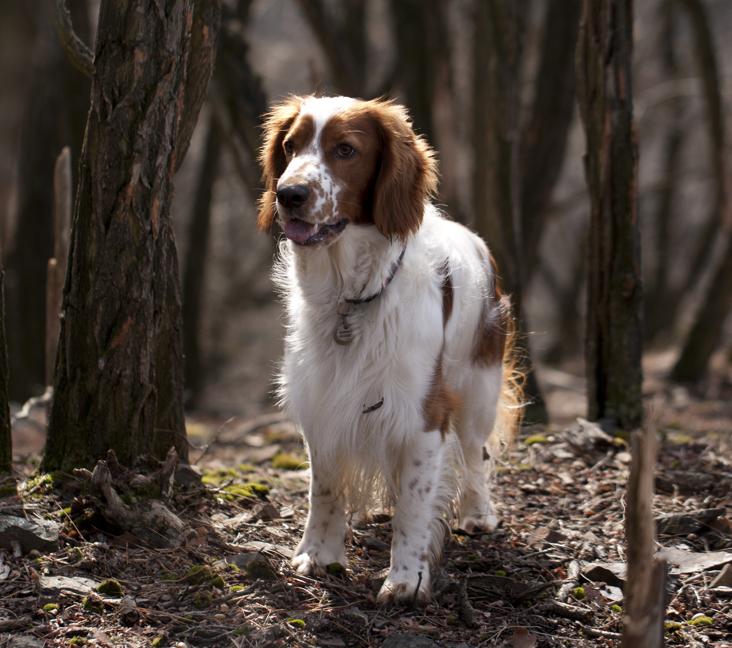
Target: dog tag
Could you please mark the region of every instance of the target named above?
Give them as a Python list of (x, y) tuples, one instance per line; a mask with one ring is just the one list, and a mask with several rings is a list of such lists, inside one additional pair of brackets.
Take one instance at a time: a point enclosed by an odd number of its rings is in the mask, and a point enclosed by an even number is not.
[(337, 344), (342, 345), (347, 345), (351, 343), (354, 337), (354, 334), (349, 317), (352, 311), (351, 305), (345, 302), (340, 302), (337, 307), (337, 312), (339, 316), (338, 324), (334, 333), (334, 339)]

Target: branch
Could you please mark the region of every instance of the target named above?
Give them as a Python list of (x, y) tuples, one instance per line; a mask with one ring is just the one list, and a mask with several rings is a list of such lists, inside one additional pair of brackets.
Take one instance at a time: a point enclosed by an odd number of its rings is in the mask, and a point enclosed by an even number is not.
[(94, 55), (92, 51), (77, 35), (74, 31), (72, 22), (71, 15), (66, 5), (66, 0), (56, 0), (57, 12), (56, 28), (63, 47), (71, 63), (81, 72), (89, 78), (93, 78), (95, 70), (94, 59)]

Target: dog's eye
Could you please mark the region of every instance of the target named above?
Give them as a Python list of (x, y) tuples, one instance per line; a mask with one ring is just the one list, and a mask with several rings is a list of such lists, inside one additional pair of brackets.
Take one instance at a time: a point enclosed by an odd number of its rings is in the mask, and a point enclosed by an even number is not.
[(354, 156), (356, 152), (355, 148), (349, 144), (345, 143), (340, 143), (336, 148), (336, 156), (341, 159), (348, 159)]
[(283, 147), (286, 155), (291, 156), (294, 152), (294, 145), (292, 141), (291, 140), (287, 140), (283, 143)]

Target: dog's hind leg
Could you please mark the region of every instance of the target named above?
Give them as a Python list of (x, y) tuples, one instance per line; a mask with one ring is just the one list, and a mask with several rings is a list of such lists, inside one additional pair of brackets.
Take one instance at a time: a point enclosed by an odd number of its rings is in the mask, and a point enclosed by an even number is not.
[(469, 379), (464, 382), (464, 388), (461, 392), (463, 404), (458, 430), (464, 461), (464, 472), (460, 505), (460, 527), (470, 533), (482, 530), (491, 531), (497, 526), (498, 520), (490, 495), (491, 462), (486, 460), (484, 448), (495, 425), (502, 375), (501, 365), (497, 364), (488, 368), (473, 366), (464, 370), (471, 372)]
[(310, 506), (304, 534), (296, 550), (292, 563), (298, 572), (304, 574), (323, 574), (328, 565), (335, 563), (345, 566), (346, 562), (344, 543), (346, 528), (346, 519), (342, 494), (339, 490), (333, 477), (333, 471), (315, 461), (311, 454), (311, 477), (309, 501)]

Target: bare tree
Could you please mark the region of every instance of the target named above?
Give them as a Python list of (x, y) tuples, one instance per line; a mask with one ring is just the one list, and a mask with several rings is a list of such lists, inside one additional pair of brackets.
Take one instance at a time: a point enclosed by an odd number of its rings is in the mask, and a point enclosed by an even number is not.
[(99, 17), (90, 110), (82, 155), (66, 284), (49, 433), (43, 465), (46, 470), (90, 465), (112, 448), (124, 464), (146, 452), (162, 459), (173, 445), (183, 459), (187, 457), (182, 397), (183, 371), (180, 294), (176, 251), (170, 212), (174, 173), (183, 159), (212, 71), (221, 4), (204, 0), (102, 0)]
[[(63, 146), (70, 145), (73, 160), (78, 159), (89, 100), (89, 81), (68, 62), (54, 29), (55, 4), (49, 1), (38, 4), (33, 14), (37, 25), (37, 36), (31, 64), (32, 80), (25, 101), (25, 109), (20, 131), (19, 152), (17, 162), (17, 199), (15, 235), (7, 255), (8, 335), (12, 378), (12, 398), (23, 400), (43, 388), (46, 381), (45, 372), (46, 286), (47, 260), (53, 256), (53, 176), (55, 160)], [(89, 30), (86, 0), (73, 0), (70, 4), (75, 25), (86, 36)]]
[(525, 418), (532, 422), (546, 422), (547, 414), (532, 365), (526, 335), (527, 328), (523, 310), (524, 267), (518, 262), (521, 237), (520, 226), (519, 154), (520, 73), (523, 50), (524, 21), (527, 7), (525, 0), (478, 0), (475, 4), (475, 29), (473, 37), (473, 207), (477, 232), (487, 241), (498, 264), (504, 289), (511, 295), (518, 324), (518, 343), (522, 360), (521, 368), (527, 376), (525, 389), (529, 402)]
[(8, 391), (9, 375), (7, 349), (5, 334), (4, 271), (0, 270), (0, 473), (10, 473), (12, 466), (12, 445)]
[(584, 0), (577, 53), (577, 90), (580, 112), (586, 135), (585, 170), (591, 205), (589, 232), (588, 293), (586, 359), (589, 416), (593, 419), (608, 419), (627, 431), (637, 427), (642, 420), (641, 369), (642, 338), (641, 313), (642, 303), (639, 230), (637, 218), (637, 147), (633, 123), (632, 69), (633, 0)]
[(535, 94), (530, 117), (521, 136), (520, 166), (521, 172), (520, 198), (521, 202), (522, 262), (526, 269), (527, 280), (532, 276), (537, 266), (539, 249), (550, 202), (561, 171), (574, 110), (575, 95), (574, 59), (581, 2), (577, 0), (550, 0), (546, 3), (546, 13), (535, 86)]

